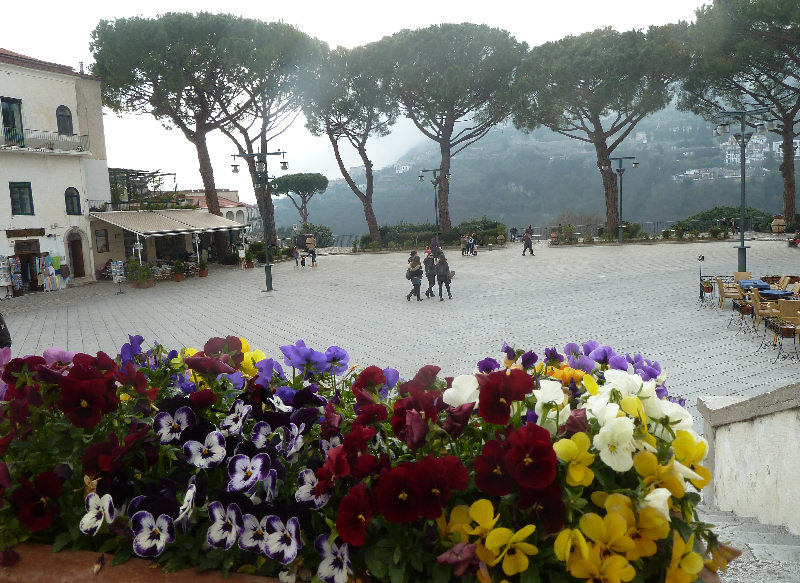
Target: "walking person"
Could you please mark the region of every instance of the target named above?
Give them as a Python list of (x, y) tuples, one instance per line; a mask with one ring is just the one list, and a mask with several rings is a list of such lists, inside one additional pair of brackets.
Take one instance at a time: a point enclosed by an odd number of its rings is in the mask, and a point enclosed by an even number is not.
[(440, 250), (438, 242), (435, 236), (431, 239), (429, 249), (432, 253), (434, 258), (437, 258), (439, 254)]
[(12, 343), (10, 333), (3, 316), (0, 312), (0, 348), (10, 347)]
[(532, 244), (532, 235), (527, 229), (523, 237), (523, 241), (524, 247), (522, 254), (525, 257), (526, 251), (530, 250), (531, 256), (535, 255), (533, 251)]
[(461, 250), (462, 256), (466, 256), (468, 252), (468, 247), (469, 245), (468, 240), (468, 236), (465, 234), (461, 236)]
[(477, 256), (476, 246), (477, 242), (476, 235), (474, 232), (469, 239), (469, 254), (473, 256)]
[(432, 251), (429, 251), (426, 256), (423, 262), (424, 272), (428, 282), (428, 288), (425, 293), (426, 297), (431, 298), (436, 297), (433, 288), (436, 283), (436, 269), (434, 256)]
[(293, 256), (295, 260), (296, 264), (296, 267), (299, 267), (299, 258), (300, 256), (298, 247), (295, 245), (293, 248)]
[(311, 258), (311, 267), (317, 267), (316, 256), (316, 240), (314, 234), (309, 234), (306, 239), (306, 247)]
[(443, 253), (440, 253), (436, 266), (436, 273), (438, 284), (440, 302), (443, 301), (442, 285), (445, 284), (449, 299), (452, 299), (450, 284), (451, 278), (449, 265)]
[(418, 301), (423, 301), (420, 296), (420, 292), (422, 281), (423, 269), (418, 255), (417, 255), (415, 250), (409, 260), (409, 266), (407, 270), (407, 277), (412, 283), (412, 289), (406, 297), (407, 301), (410, 301), (411, 297), (415, 296)]
[(516, 242), (517, 233), (517, 229), (516, 227), (512, 227), (510, 230), (510, 241), (512, 242)]

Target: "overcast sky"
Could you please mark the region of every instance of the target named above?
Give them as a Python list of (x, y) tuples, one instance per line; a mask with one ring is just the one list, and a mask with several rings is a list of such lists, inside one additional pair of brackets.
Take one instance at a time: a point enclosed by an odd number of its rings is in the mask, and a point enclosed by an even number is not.
[[(701, 0), (559, 0), (500, 0), (479, 2), (472, 0), (409, 0), (395, 3), (359, 0), (319, 1), (249, 2), (245, 0), (227, 5), (232, 13), (265, 21), (281, 20), (330, 45), (350, 47), (366, 44), (403, 29), (414, 29), (445, 22), (474, 22), (505, 29), (518, 39), (532, 46), (606, 26), (620, 30), (639, 29), (681, 20), (693, 21), (695, 10), (705, 3)], [(77, 70), (81, 61), (87, 69), (92, 60), (89, 48), (90, 34), (99, 21), (133, 16), (154, 17), (165, 12), (220, 12), (226, 3), (203, 0), (183, 1), (93, 2), (44, 1), (6, 3), (3, 8), (3, 30), (0, 47), (35, 58), (70, 66)], [(198, 188), (202, 187), (194, 148), (177, 130), (167, 131), (150, 115), (118, 117), (107, 111), (104, 120), (109, 166), (177, 173), (177, 188)], [(321, 172), (332, 180), (340, 177), (327, 139), (313, 138), (303, 126), (304, 121), (301, 117), (288, 132), (270, 144), (270, 150), (281, 149), (288, 151), (289, 172)], [(217, 187), (239, 189), (241, 198), (250, 202), (255, 200), (248, 176), (230, 174), (230, 155), (236, 150), (226, 137), (210, 136), (210, 149)], [(399, 124), (396, 131), (368, 149), (376, 168), (391, 164), (412, 145), (425, 138), (410, 124)], [(361, 162), (354, 156), (346, 162), (353, 165)], [(270, 166), (271, 175), (281, 172)]]

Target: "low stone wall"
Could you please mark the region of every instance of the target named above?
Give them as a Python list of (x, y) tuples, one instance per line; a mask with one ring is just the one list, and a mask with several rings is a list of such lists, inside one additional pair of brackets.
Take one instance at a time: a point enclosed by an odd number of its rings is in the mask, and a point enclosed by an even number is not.
[(706, 464), (712, 472), (712, 482), (703, 492), (704, 502), (739, 515), (753, 517), (766, 524), (783, 525), (795, 533), (800, 533), (800, 382), (753, 398), (707, 396), (698, 398), (697, 407), (704, 420), (704, 437), (709, 441), (709, 455)]

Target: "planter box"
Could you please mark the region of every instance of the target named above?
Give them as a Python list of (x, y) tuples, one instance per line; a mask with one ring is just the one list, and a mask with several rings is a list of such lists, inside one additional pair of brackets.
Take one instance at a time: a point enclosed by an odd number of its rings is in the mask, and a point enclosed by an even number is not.
[(209, 273), (209, 271), (208, 269), (202, 270), (203, 269), (199, 270), (198, 271), (198, 276), (201, 277), (208, 277)]
[(0, 567), (0, 580), (4, 583), (74, 583), (82, 582), (103, 583), (210, 583), (227, 581), (231, 583), (278, 583), (278, 579), (251, 575), (231, 574), (225, 580), (219, 572), (209, 572), (197, 573), (193, 568), (166, 574), (151, 566), (150, 561), (142, 559), (133, 559), (119, 566), (112, 566), (113, 556), (106, 554), (104, 558), (104, 565), (95, 576), (92, 571), (100, 553), (89, 551), (78, 551), (64, 550), (54, 554), (51, 546), (34, 543), (24, 543), (13, 548), (20, 556), (20, 562), (11, 567)]
[(245, 265), (246, 268), (250, 269), (254, 268), (254, 262), (246, 262)]
[(176, 282), (180, 282), (184, 281), (185, 277), (186, 276), (182, 273), (174, 273), (173, 276), (173, 280)]

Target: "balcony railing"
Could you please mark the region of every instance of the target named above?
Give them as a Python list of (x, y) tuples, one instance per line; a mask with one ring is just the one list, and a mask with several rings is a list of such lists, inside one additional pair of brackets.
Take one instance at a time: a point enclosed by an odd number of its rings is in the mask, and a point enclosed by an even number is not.
[(67, 152), (88, 151), (89, 136), (66, 135), (40, 130), (25, 129), (21, 131), (15, 128), (3, 127), (2, 143), (0, 143), (0, 148), (7, 149), (12, 149), (16, 148)]

